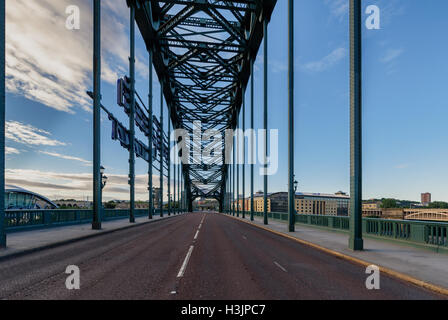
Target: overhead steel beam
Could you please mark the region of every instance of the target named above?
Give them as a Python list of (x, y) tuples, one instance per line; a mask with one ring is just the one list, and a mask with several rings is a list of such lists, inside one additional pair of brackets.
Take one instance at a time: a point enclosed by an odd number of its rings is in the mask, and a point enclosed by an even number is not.
[[(169, 108), (169, 117), (175, 129), (181, 128), (191, 132), (188, 122), (199, 121), (203, 122), (203, 130), (215, 129), (224, 134), (225, 129), (235, 129), (243, 100), (243, 90), (247, 85), (250, 75), (251, 64), (255, 59), (263, 38), (263, 21), (269, 21), (277, 0), (220, 1), (157, 1), (137, 0), (129, 3), (136, 8), (136, 21), (148, 50), (152, 52), (154, 67), (160, 81), (164, 83), (163, 94)], [(195, 168), (189, 164), (184, 164), (183, 173), (189, 201), (195, 196), (214, 197), (224, 197), (229, 168), (222, 162), (220, 174), (209, 180), (206, 171)]]

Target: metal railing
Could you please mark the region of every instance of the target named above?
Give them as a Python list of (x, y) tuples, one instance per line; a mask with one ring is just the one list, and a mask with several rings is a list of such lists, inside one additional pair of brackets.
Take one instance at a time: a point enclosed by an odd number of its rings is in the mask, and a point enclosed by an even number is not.
[[(45, 228), (50, 227), (88, 223), (92, 221), (93, 210), (71, 209), (66, 210), (7, 210), (5, 213), (5, 224), (7, 232), (21, 231), (31, 229)], [(102, 220), (107, 221), (129, 218), (130, 209), (104, 209)], [(135, 217), (148, 216), (148, 209), (135, 209)], [(154, 216), (160, 215), (160, 209), (154, 209)], [(164, 214), (167, 214), (168, 210), (164, 210)]]
[[(392, 220), (376, 218), (362, 218), (363, 233), (365, 236), (385, 239), (402, 241), (427, 246), (434, 246), (448, 248), (448, 223), (427, 221), (396, 220)], [(330, 229), (337, 231), (348, 232), (350, 229), (350, 222), (349, 217), (342, 216), (308, 215), (296, 214), (296, 224), (301, 224)], [(275, 220), (284, 221), (288, 220), (288, 213), (274, 213), (270, 212), (267, 218)], [(263, 217), (263, 212), (254, 212), (254, 216)], [(246, 217), (250, 216), (250, 212), (246, 212)]]

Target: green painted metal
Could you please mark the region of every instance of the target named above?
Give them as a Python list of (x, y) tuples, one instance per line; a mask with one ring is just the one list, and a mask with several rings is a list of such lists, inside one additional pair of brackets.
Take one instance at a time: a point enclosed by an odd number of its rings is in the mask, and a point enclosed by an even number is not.
[(176, 165), (174, 162), (173, 167), (173, 214), (175, 215), (177, 210), (176, 199), (177, 195), (176, 194)]
[(135, 207), (135, 7), (131, 5), (130, 10), (130, 46), (129, 69), (130, 75), (131, 97), (130, 111), (129, 118), (130, 145), (129, 152), (129, 173), (130, 195), (130, 204), (129, 219), (130, 223), (135, 223), (135, 217), (134, 213)]
[(351, 224), (349, 243), (349, 248), (356, 251), (363, 250), (362, 227), (362, 83), (362, 20), (362, 13), (361, 0), (350, 0), (350, 160), (350, 178), (351, 192), (350, 215)]
[[(243, 135), (243, 143), (242, 150), (243, 154), (242, 157), (243, 161), (242, 168), (242, 192), (243, 196), (242, 207), (242, 218), (245, 219), (245, 213), (247, 208), (245, 208), (245, 201), (246, 197), (245, 188), (245, 179), (246, 171), (245, 173), (246, 161), (246, 149), (245, 138)], [(245, 124), (245, 120), (246, 122), (245, 115), (245, 105), (246, 107), (245, 98), (245, 94), (246, 92), (244, 88), (243, 93), (242, 114), (242, 130), (244, 134), (246, 129)]]
[[(210, 129), (217, 130), (222, 134), (228, 129), (234, 129), (241, 109), (243, 92), (249, 79), (250, 64), (256, 57), (263, 39), (263, 19), (269, 19), (277, 2), (276, 0), (265, 0), (261, 1), (179, 1), (175, 2), (157, 1), (129, 1), (136, 9), (136, 21), (146, 45), (154, 54), (154, 67), (160, 80), (165, 82), (164, 96), (169, 108), (170, 118), (175, 128), (181, 128), (192, 134), (192, 128), (189, 124), (196, 120), (201, 121), (203, 132)], [(188, 206), (192, 200), (200, 197), (217, 199), (222, 204), (224, 198), (226, 178), (229, 173), (224, 163), (217, 162), (210, 166), (204, 166), (193, 162), (184, 165), (184, 176)], [(218, 39), (216, 33), (223, 36)]]
[[(168, 191), (167, 189), (168, 199), (168, 216), (171, 216), (171, 212), (172, 208), (170, 207), (172, 206), (171, 199), (171, 165), (170, 156), (168, 156), (167, 167), (167, 175), (168, 173), (167, 183)], [(171, 145), (171, 141), (170, 137), (171, 133), (171, 121), (169, 117), (168, 118), (168, 152), (170, 151)]]
[(2, 204), (0, 207), (0, 248), (5, 248), (7, 244), (5, 229), (5, 208), (4, 210), (5, 195), (3, 190), (5, 189), (5, 61), (5, 30), (6, 26), (5, 15), (5, 1), (1, 1), (0, 6), (0, 22), (1, 26), (0, 35), (0, 101), (0, 191), (0, 204)]
[[(236, 144), (235, 142), (236, 158), (236, 178), (237, 176), (236, 183), (237, 186), (236, 191), (236, 216), (239, 217), (240, 215), (240, 209), (239, 205), (240, 195), (240, 160), (240, 145), (239, 136), (238, 134), (235, 138)], [(237, 121), (237, 125), (236, 129), (239, 130), (239, 118)]]
[(268, 187), (267, 165), (268, 149), (268, 135), (267, 131), (268, 127), (268, 21), (266, 18), (264, 21), (264, 68), (263, 72), (264, 84), (264, 115), (263, 124), (265, 132), (264, 157), (264, 164), (265, 170), (263, 178), (264, 182), (264, 202), (263, 206), (264, 212), (264, 224), (268, 226), (268, 211), (267, 207), (268, 195), (267, 197)]
[[(254, 222), (254, 166), (255, 152), (254, 139), (252, 139), (251, 148), (251, 155), (250, 174), (251, 178), (250, 179), (251, 196), (250, 199), (250, 220)], [(255, 131), (254, 122), (254, 62), (252, 59), (250, 62), (250, 75), (251, 79), (250, 81), (251, 109), (250, 114), (251, 112), (251, 129)]]
[(160, 154), (160, 167), (159, 171), (160, 179), (159, 190), (160, 188), (159, 195), (159, 212), (162, 212), (162, 218), (163, 216), (163, 164), (163, 155), (164, 151), (163, 144), (164, 146), (163, 139), (163, 116), (164, 102), (163, 92), (164, 84), (163, 80), (161, 81), (160, 82), (160, 119), (161, 133)]
[(94, 16), (94, 28), (93, 43), (94, 47), (93, 54), (93, 82), (94, 88), (93, 111), (93, 207), (92, 230), (101, 230), (102, 210), (102, 182), (100, 169), (101, 165), (101, 0), (94, 0), (93, 4)]
[(148, 98), (148, 108), (149, 128), (148, 143), (150, 154), (148, 165), (148, 185), (149, 197), (148, 218), (153, 219), (154, 210), (153, 187), (153, 62), (152, 53), (153, 52), (149, 51), (149, 84), (148, 91), (149, 89)]
[[(4, 219), (7, 233), (20, 231), (24, 231), (44, 228), (78, 224), (87, 224), (91, 222), (94, 213), (93, 210), (7, 210), (6, 215)], [(103, 209), (103, 221), (109, 221), (119, 219), (125, 219), (129, 217), (130, 213), (130, 209)], [(147, 214), (147, 209), (135, 209), (135, 213), (136, 217), (145, 217)], [(155, 210), (154, 215), (160, 215), (160, 210)]]
[(233, 153), (232, 151), (233, 158), (232, 167), (233, 165), (232, 172), (233, 176), (232, 180), (233, 184), (232, 193), (232, 200), (233, 216), (237, 215), (236, 214), (235, 199), (236, 201), (235, 192), (236, 191), (235, 184), (235, 171), (236, 150), (235, 146), (236, 146), (235, 140), (236, 140), (234, 135), (233, 138)]
[(288, 228), (289, 232), (295, 232), (295, 217), (296, 213), (295, 206), (294, 174), (294, 7), (293, 0), (289, 0), (288, 16), (289, 34), (288, 33), (289, 41), (288, 65), (289, 71), (288, 79), (289, 83), (288, 92), (289, 96), (288, 111), (288, 126), (289, 130), (288, 141), (288, 174), (289, 178), (288, 185), (288, 220), (289, 218)]
[[(364, 234), (368, 237), (400, 242), (435, 249), (438, 251), (448, 253), (448, 223), (427, 221), (401, 220), (395, 220), (371, 218), (363, 218), (362, 223), (362, 227)], [(350, 227), (351, 221), (350, 217), (340, 216), (310, 215), (296, 214), (295, 220), (297, 225), (303, 224), (315, 227), (344, 232), (349, 234), (351, 229)], [(289, 213), (274, 213), (270, 212), (269, 217), (278, 221), (288, 222)], [(263, 217), (263, 212), (255, 212), (255, 216)]]

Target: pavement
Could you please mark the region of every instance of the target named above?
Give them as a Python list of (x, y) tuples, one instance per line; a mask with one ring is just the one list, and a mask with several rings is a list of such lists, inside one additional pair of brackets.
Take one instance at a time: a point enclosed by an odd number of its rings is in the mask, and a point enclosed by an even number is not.
[(441, 287), (448, 290), (448, 255), (437, 253), (429, 249), (420, 248), (401, 243), (384, 240), (368, 238), (364, 238), (364, 251), (356, 252), (348, 249), (348, 241), (349, 237), (348, 233), (334, 231), (298, 224), (294, 233), (287, 232), (287, 225), (284, 221), (270, 220), (268, 226), (264, 226), (262, 217), (254, 217), (254, 222), (250, 222), (247, 216), (245, 221), (260, 227), (265, 227), (271, 230), (285, 234), (292, 237), (312, 243), (334, 252), (365, 261), (372, 264), (395, 271), (433, 285)]
[(163, 218), (155, 215), (151, 221), (146, 217), (137, 217), (135, 223), (131, 224), (128, 219), (121, 219), (102, 222), (102, 230), (92, 230), (91, 224), (84, 224), (56, 227), (9, 233), (7, 236), (7, 249), (0, 249), (0, 261), (14, 256), (26, 254), (35, 251), (64, 244), (82, 239), (101, 235), (123, 229), (160, 220), (169, 218), (166, 214)]
[[(446, 299), (446, 297), (396, 278), (381, 274), (381, 290), (368, 290), (365, 285), (367, 277), (365, 267), (260, 228), (224, 215), (213, 213), (191, 213), (162, 221), (122, 230), (9, 259), (0, 262), (0, 299), (59, 299), (74, 300), (78, 299), (157, 300), (250, 300), (351, 299), (393, 300), (406, 299)], [(69, 265), (78, 266), (80, 271), (80, 290), (67, 290), (65, 283), (68, 276), (65, 271)]]

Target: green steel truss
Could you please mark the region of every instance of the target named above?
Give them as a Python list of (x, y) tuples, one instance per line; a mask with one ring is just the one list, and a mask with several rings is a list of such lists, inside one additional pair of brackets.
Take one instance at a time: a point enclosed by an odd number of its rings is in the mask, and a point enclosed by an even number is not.
[[(135, 19), (148, 50), (152, 55), (154, 67), (159, 79), (163, 84), (163, 94), (168, 106), (170, 119), (175, 129), (185, 129), (190, 135), (193, 142), (193, 122), (200, 121), (202, 125), (202, 132), (209, 130), (217, 130), (224, 136), (226, 129), (235, 129), (243, 100), (243, 94), (250, 77), (250, 66), (255, 59), (263, 38), (263, 22), (269, 21), (277, 0), (216, 1), (206, 0), (185, 1), (180, 0), (174, 1), (127, 0), (128, 5), (135, 8)], [(229, 168), (221, 160), (211, 163), (204, 164), (191, 161), (183, 166), (187, 197), (190, 202), (198, 197), (214, 198), (223, 203)], [(207, 143), (202, 143), (200, 147), (202, 151)], [(223, 154), (231, 151), (223, 149)]]

